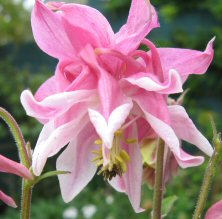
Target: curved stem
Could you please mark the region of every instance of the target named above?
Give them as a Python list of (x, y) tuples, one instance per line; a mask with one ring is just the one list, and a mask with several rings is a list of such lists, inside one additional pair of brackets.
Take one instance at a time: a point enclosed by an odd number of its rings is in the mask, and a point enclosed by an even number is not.
[[(22, 133), (17, 123), (10, 113), (8, 112), (4, 109), (0, 107), (0, 117), (3, 119), (10, 129), (10, 130), (17, 145), (18, 150), (20, 159), (23, 165), (27, 167), (29, 169), (31, 165), (31, 158), (28, 153), (25, 141)], [(29, 180), (27, 180), (23, 179), (22, 188), (21, 210), (21, 219), (30, 219), (31, 200), (32, 194), (32, 185)]]
[(163, 173), (164, 155), (164, 141), (161, 139), (159, 139), (157, 147), (157, 155), (156, 162), (155, 181), (154, 189), (153, 206), (153, 210), (152, 219), (160, 219), (162, 218), (161, 213), (162, 206), (163, 188)]
[(17, 123), (10, 113), (6, 111), (6, 110), (1, 107), (0, 108), (0, 117), (3, 119), (10, 129), (11, 133), (12, 133), (13, 137), (14, 138), (18, 148), (20, 158), (22, 163), (28, 168), (30, 167), (31, 163), (31, 162), (28, 155), (26, 148), (26, 144), (21, 131)]

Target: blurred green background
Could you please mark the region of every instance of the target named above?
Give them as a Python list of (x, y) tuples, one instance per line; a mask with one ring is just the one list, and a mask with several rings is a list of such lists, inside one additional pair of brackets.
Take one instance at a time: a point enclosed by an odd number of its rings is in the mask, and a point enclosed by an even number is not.
[[(214, 116), (218, 130), (222, 130), (222, 31), (222, 0), (186, 0), (153, 0), (152, 3), (156, 8), (158, 12), (161, 28), (155, 30), (148, 36), (154, 41), (158, 47), (180, 47), (204, 50), (208, 41), (216, 35), (215, 50), (215, 57), (213, 63), (206, 74), (202, 76), (191, 76), (185, 86), (190, 89), (185, 100), (185, 106), (189, 114), (203, 133), (211, 140), (212, 134), (209, 118), (209, 114)], [(20, 94), (24, 89), (28, 88), (35, 92), (39, 85), (54, 72), (56, 61), (42, 52), (33, 41), (30, 24), (30, 12), (33, 1), (12, 0), (8, 1), (0, 0), (0, 106), (5, 108), (12, 113), (21, 126), (26, 139), (34, 145), (42, 126), (32, 118), (27, 117), (20, 103)], [(57, 178), (49, 179), (42, 182), (34, 188), (32, 214), (34, 219), (61, 219), (88, 218), (103, 219), (148, 218), (148, 212), (136, 215), (133, 211), (126, 196), (113, 191), (100, 177), (96, 177), (89, 185), (73, 202), (66, 204), (61, 200)], [(190, 219), (201, 183), (206, 163), (200, 167), (184, 170), (180, 170), (178, 176), (174, 177), (166, 190), (166, 196), (175, 194), (179, 197), (172, 210), (169, 219)], [(91, 5), (102, 11), (110, 21), (116, 32), (125, 23), (131, 0), (79, 0), (78, 2)], [(0, 121), (0, 153), (8, 157), (18, 160), (15, 145), (6, 126)], [(21, 183), (19, 179), (11, 175), (0, 173), (0, 188), (15, 198), (18, 204), (20, 197), (20, 191)], [(222, 177), (220, 173), (220, 167), (218, 167), (218, 173), (208, 200), (208, 206), (222, 198)], [(19, 218), (19, 210), (10, 209), (0, 202), (0, 218), (5, 219)], [(143, 205), (150, 211), (152, 204), (152, 190), (145, 185), (143, 189)], [(55, 169), (55, 159), (49, 159), (48, 169)], [(193, 147), (187, 145), (188, 149), (194, 151)]]

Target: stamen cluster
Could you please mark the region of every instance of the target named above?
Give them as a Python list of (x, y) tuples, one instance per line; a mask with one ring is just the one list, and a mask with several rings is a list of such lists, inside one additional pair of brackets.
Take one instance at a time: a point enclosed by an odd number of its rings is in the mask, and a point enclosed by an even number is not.
[[(95, 150), (91, 152), (97, 155), (93, 160), (100, 169), (98, 172), (98, 175), (102, 174), (105, 180), (110, 180), (114, 177), (118, 175), (121, 176), (126, 172), (128, 168), (127, 165), (130, 160), (130, 157), (126, 150), (122, 149), (122, 145), (121, 145), (124, 141), (124, 135), (123, 130), (119, 129), (121, 130), (117, 130), (114, 134), (113, 144), (108, 156), (108, 163), (104, 164), (103, 146), (103, 142), (100, 139), (95, 141), (95, 144), (100, 145), (100, 146), (99, 150)], [(128, 139), (124, 142), (127, 143), (132, 143), (136, 141), (137, 140)]]

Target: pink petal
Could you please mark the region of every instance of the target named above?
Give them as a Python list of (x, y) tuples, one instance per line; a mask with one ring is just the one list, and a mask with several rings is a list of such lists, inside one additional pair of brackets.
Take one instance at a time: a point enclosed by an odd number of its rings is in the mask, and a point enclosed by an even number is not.
[(24, 165), (9, 159), (1, 155), (0, 156), (0, 172), (5, 172), (14, 174), (27, 179), (33, 179), (32, 174), (30, 172)]
[(64, 92), (55, 94), (47, 97), (43, 100), (39, 102), (34, 98), (32, 94), (29, 90), (26, 90), (22, 92), (21, 97), (21, 102), (23, 106), (26, 111), (27, 115), (34, 117), (38, 119), (46, 122), (57, 117), (66, 111), (72, 106), (75, 104), (82, 102), (87, 102), (96, 101), (96, 91), (94, 90), (81, 90), (70, 92)]
[[(146, 71), (144, 65), (139, 62), (135, 59), (137, 57), (137, 53), (134, 57), (134, 53), (133, 53), (129, 55), (125, 55), (119, 51), (113, 49), (101, 48), (97, 48), (95, 51), (96, 53), (102, 61), (102, 63), (105, 68), (113, 77), (118, 78), (127, 77), (134, 74), (138, 72), (142, 72)], [(145, 52), (146, 56), (148, 55)]]
[(125, 81), (144, 89), (148, 91), (153, 91), (164, 94), (169, 94), (178, 93), (183, 91), (182, 86), (182, 82), (180, 76), (176, 70), (171, 69), (167, 75), (167, 77), (164, 83), (158, 81), (153, 78), (152, 75), (141, 73), (142, 74), (139, 73), (127, 78), (122, 79), (122, 86), (123, 86)]
[(205, 219), (222, 219), (222, 200), (221, 200), (217, 202), (209, 208), (205, 216)]
[(179, 155), (180, 153), (180, 144), (179, 140), (176, 135), (172, 128), (170, 126), (159, 119), (151, 114), (147, 112), (143, 112), (145, 113), (145, 116), (148, 122), (153, 129), (159, 136), (161, 138), (165, 141), (165, 142), (170, 148), (172, 152)]
[(108, 47), (113, 44), (114, 40), (114, 34), (112, 29), (109, 23), (105, 17), (97, 10), (88, 6), (76, 4), (64, 4), (57, 9), (61, 12), (65, 26), (65, 29), (72, 43), (73, 47), (77, 50), (79, 50), (85, 46), (83, 45), (89, 44), (94, 47)]
[(33, 33), (35, 40), (40, 48), (45, 52), (50, 55), (56, 58), (61, 59), (69, 58), (73, 57), (74, 51), (73, 47), (68, 38), (59, 13), (55, 13), (53, 12), (48, 8), (40, 0), (36, 0), (36, 3), (32, 13), (32, 17), (31, 20)]
[[(77, 33), (79, 28), (82, 28), (88, 32), (89, 30), (89, 35), (93, 37), (95, 42), (101, 46), (102, 47), (107, 47), (113, 44), (114, 38), (114, 34), (112, 29), (109, 23), (105, 17), (97, 10), (88, 6), (84, 5), (74, 4), (64, 4), (59, 8), (58, 8), (62, 13), (63, 19), (69, 22), (70, 23), (70, 27), (73, 31), (73, 34), (71, 34), (74, 38), (74, 40), (71, 36), (70, 38), (73, 43), (79, 43), (77, 42), (73, 42), (76, 38), (74, 35), (76, 31)], [(82, 40), (81, 36), (79, 36), (78, 40)]]
[[(80, 28), (80, 24), (82, 23), (78, 23), (77, 26), (75, 26), (65, 19), (63, 19), (64, 28), (65, 28), (67, 35), (69, 38), (71, 42), (73, 47), (77, 53), (83, 49), (86, 45), (90, 44), (93, 48), (100, 47), (102, 46), (100, 41), (96, 38), (95, 37), (91, 31), (94, 29), (83, 29), (82, 26), (82, 24)], [(72, 16), (73, 18), (73, 15)]]
[[(184, 168), (192, 166), (196, 166), (201, 164), (203, 162), (203, 158), (201, 157), (194, 157), (184, 152), (181, 148), (180, 142), (175, 132), (169, 124), (171, 122), (168, 120), (169, 114), (169, 112), (164, 110), (163, 112), (156, 113), (155, 108), (152, 109), (152, 98), (150, 103), (148, 104), (146, 100), (142, 101), (142, 95), (136, 97), (135, 95), (133, 98), (138, 104), (142, 110), (147, 121), (153, 130), (155, 131), (156, 135), (160, 137), (165, 143), (173, 153), (179, 165)], [(159, 107), (160, 108), (164, 108), (164, 104), (160, 102)]]
[(116, 49), (126, 54), (138, 48), (143, 38), (154, 28), (159, 27), (159, 25), (157, 15), (154, 8), (150, 3), (149, 1), (145, 0), (132, 0), (132, 2), (127, 22), (120, 30), (116, 35), (116, 44), (115, 49)]
[[(148, 53), (148, 56), (150, 52), (151, 60), (150, 65), (148, 62), (147, 64), (148, 66), (156, 77), (161, 81), (164, 81), (166, 76), (164, 76), (168, 74), (168, 73), (170, 69), (169, 68), (168, 71), (164, 72), (163, 71), (159, 53), (156, 47), (151, 41), (147, 39), (143, 39), (143, 41), (142, 43), (147, 46), (150, 50)], [(171, 68), (171, 69), (175, 69), (176, 68)]]
[(57, 82), (55, 76), (54, 76), (50, 78), (43, 83), (38, 90), (35, 95), (35, 99), (38, 101), (41, 101), (47, 97), (51, 95), (53, 95), (57, 93), (58, 92), (56, 88), (56, 84)]
[(155, 138), (157, 137), (155, 133), (149, 124), (145, 119), (145, 118), (142, 117), (140, 118), (136, 121), (137, 126), (139, 127), (138, 134), (138, 141), (140, 142), (145, 138)]
[(91, 70), (89, 68), (85, 63), (80, 60), (75, 60), (69, 61), (71, 60), (66, 60), (64, 61), (60, 61), (57, 66), (55, 76), (55, 82), (54, 86), (58, 91), (59, 92), (66, 92), (78, 90), (92, 90), (96, 88), (97, 83), (95, 74), (92, 74)]
[(94, 146), (94, 142), (97, 136), (94, 129), (91, 125), (87, 125), (78, 135), (78, 136), (73, 139), (68, 146), (59, 157), (57, 160), (57, 170), (65, 171), (69, 171), (71, 174), (60, 175), (58, 176), (61, 190), (64, 201), (67, 202), (71, 201), (73, 199), (80, 193), (93, 177), (96, 171), (96, 165), (92, 161), (93, 157), (92, 150), (95, 150)]
[(201, 165), (204, 161), (204, 157), (200, 156), (193, 156), (189, 154), (182, 150), (182, 148), (180, 148), (180, 153), (179, 155), (175, 153), (174, 154), (175, 158), (180, 166), (180, 167), (185, 168), (189, 167), (193, 167)]
[(165, 184), (169, 182), (172, 178), (173, 176), (177, 175), (179, 167), (178, 164), (177, 160), (176, 160), (174, 155), (173, 154), (169, 149), (168, 147), (165, 147), (164, 158), (164, 182)]
[(199, 156), (195, 157), (190, 155), (186, 153), (180, 148), (180, 144), (179, 140), (175, 134), (174, 130), (168, 125), (157, 118), (146, 112), (145, 115), (146, 119), (157, 134), (163, 140), (173, 153), (179, 165), (183, 168), (185, 168), (199, 165), (203, 163), (204, 159), (204, 158)]
[(38, 176), (40, 175), (43, 169), (48, 157), (51, 156), (55, 155), (58, 151), (75, 138), (85, 125), (89, 118), (83, 117), (83, 115), (78, 115), (78, 117), (70, 122), (60, 126), (57, 129), (54, 124), (54, 120), (46, 124), (43, 128), (41, 132), (33, 153), (33, 161), (32, 165), (34, 174)]
[(126, 119), (132, 107), (132, 103), (130, 102), (131, 103), (126, 103), (122, 105), (113, 110), (108, 119), (108, 121), (106, 121), (104, 117), (98, 112), (94, 110), (90, 109), (89, 110), (89, 115), (90, 119), (96, 130), (96, 131), (101, 138), (105, 144), (105, 145), (107, 148), (111, 148), (113, 146), (112, 145), (114, 134), (122, 125)]
[[(131, 203), (136, 213), (143, 212), (141, 211), (145, 210), (140, 208), (141, 198), (142, 177), (142, 170), (143, 172), (142, 163), (142, 157), (140, 152), (140, 148), (138, 143), (134, 143), (136, 144), (131, 144), (127, 146), (124, 148), (128, 153), (130, 157), (130, 161), (128, 165), (128, 171), (121, 177), (116, 177), (111, 180), (110, 183), (117, 191), (121, 192), (125, 192), (128, 196)], [(137, 131), (135, 125), (128, 130), (127, 136), (129, 138), (133, 138), (137, 139)]]
[[(136, 91), (138, 92), (132, 94), (131, 97), (139, 106), (143, 112), (146, 111), (165, 122), (168, 123), (170, 122), (168, 109), (165, 97), (164, 96), (164, 95), (156, 93), (157, 92), (148, 92), (143, 89), (140, 89)], [(130, 93), (128, 94), (127, 92), (127, 95), (130, 95)]]
[(187, 114), (185, 110), (182, 106), (176, 105), (172, 106), (169, 106), (169, 110), (172, 128), (173, 128), (176, 134), (179, 138), (197, 146), (197, 147), (209, 156), (213, 155), (213, 149), (211, 145), (207, 139), (200, 133), (195, 126), (192, 121)]
[(9, 196), (8, 196), (0, 190), (0, 200), (1, 200), (6, 204), (11, 207), (16, 208), (17, 208), (17, 206), (14, 200)]
[(188, 49), (166, 48), (159, 48), (158, 51), (161, 61), (164, 72), (168, 72), (172, 68), (178, 71), (183, 78), (183, 82), (186, 79), (189, 74), (204, 74), (207, 70), (209, 66), (212, 61), (214, 55), (213, 44), (215, 38), (213, 38), (208, 44), (206, 50), (203, 52)]
[(87, 46), (81, 53), (80, 55), (85, 62), (92, 68), (92, 72), (97, 75), (98, 81), (98, 85), (97, 83), (101, 105), (101, 109), (102, 113), (106, 120), (108, 120), (110, 113), (117, 107), (123, 103), (128, 101), (128, 98), (125, 96), (120, 88), (117, 80), (100, 66), (97, 59), (95, 52), (91, 46)]

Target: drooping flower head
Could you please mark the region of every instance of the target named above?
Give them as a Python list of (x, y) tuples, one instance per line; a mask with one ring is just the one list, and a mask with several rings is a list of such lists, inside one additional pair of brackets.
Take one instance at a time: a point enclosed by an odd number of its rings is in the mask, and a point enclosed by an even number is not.
[[(32, 15), (32, 25), (34, 37), (38, 45), (43, 51), (59, 60), (55, 74), (41, 86), (34, 96), (27, 90), (22, 93), (21, 101), (28, 115), (35, 117), (44, 125), (33, 154), (33, 170), (36, 175), (40, 175), (48, 157), (55, 155), (62, 148), (68, 144), (67, 148), (62, 153), (57, 160), (57, 169), (71, 172), (71, 174), (59, 176), (60, 185), (64, 201), (70, 201), (87, 185), (99, 168), (98, 173), (103, 175), (116, 190), (127, 194), (135, 211), (140, 212), (140, 201), (143, 165), (140, 147), (142, 142), (148, 139), (162, 138), (165, 142), (166, 146), (173, 154), (179, 165), (183, 167), (195, 166), (203, 163), (203, 157), (193, 157), (182, 150), (180, 140), (185, 140), (195, 145), (208, 155), (212, 154), (211, 146), (205, 137), (198, 131), (182, 106), (167, 106), (167, 95), (182, 92), (182, 85), (191, 73), (201, 74), (205, 73), (213, 57), (212, 39), (204, 52), (186, 49), (166, 48), (156, 48), (154, 44), (145, 37), (152, 29), (159, 26), (156, 12), (150, 2), (145, 0), (132, 0), (129, 16), (127, 22), (118, 32), (114, 33), (108, 22), (102, 14), (95, 9), (83, 5), (52, 2), (45, 4), (39, 0), (37, 0)], [(139, 49), (140, 44), (145, 44), (150, 51), (146, 52)]]

